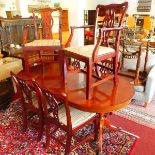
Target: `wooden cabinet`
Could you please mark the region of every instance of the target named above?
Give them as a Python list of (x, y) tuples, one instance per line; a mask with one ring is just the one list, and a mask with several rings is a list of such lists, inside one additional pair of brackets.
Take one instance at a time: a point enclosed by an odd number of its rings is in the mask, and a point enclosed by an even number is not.
[[(5, 46), (9, 45), (13, 43), (14, 44), (23, 44), (23, 27), (26, 25), (30, 24), (30, 25), (34, 23), (33, 20), (33, 18), (28, 18), (12, 19), (3, 18), (1, 19), (0, 20), (0, 38), (3, 42), (4, 47)], [(34, 36), (34, 30), (31, 30), (30, 32), (31, 34), (29, 39), (32, 40), (33, 40)], [(39, 19), (37, 19), (37, 22), (38, 24), (42, 21)]]
[[(29, 18), (11, 19), (3, 18), (1, 19), (0, 20), (0, 38), (2, 41), (4, 46), (9, 46), (11, 44), (23, 44), (23, 28), (25, 25), (29, 25), (34, 24), (33, 18)], [(68, 38), (69, 34), (68, 14), (68, 10), (66, 9), (65, 8), (62, 12), (62, 28), (63, 40), (64, 44), (65, 44)], [(28, 40), (31, 41), (34, 39), (34, 28), (30, 28), (29, 35), (29, 36)], [(42, 20), (38, 18), (37, 20), (37, 24), (40, 25), (41, 21)], [(0, 47), (1, 49), (1, 44)], [(56, 16), (55, 18), (57, 18)]]

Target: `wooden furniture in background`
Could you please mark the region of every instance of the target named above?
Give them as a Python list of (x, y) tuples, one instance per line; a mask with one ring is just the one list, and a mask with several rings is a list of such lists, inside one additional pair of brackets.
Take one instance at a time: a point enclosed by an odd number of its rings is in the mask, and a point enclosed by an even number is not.
[[(144, 47), (142, 42), (137, 43), (139, 42), (134, 43), (130, 42), (130, 44), (126, 44), (125, 39), (123, 42), (123, 51), (121, 51), (121, 57), (119, 71), (119, 75), (126, 76), (130, 78), (131, 78), (131, 82), (135, 85), (138, 85), (145, 82), (145, 77), (146, 77), (145, 72), (145, 68), (144, 66), (144, 71), (142, 72), (140, 72), (141, 56), (144, 49), (146, 49), (146, 47)], [(124, 67), (124, 63), (126, 63), (125, 59), (130, 59), (128, 60), (134, 59), (136, 62), (135, 70), (128, 69)], [(134, 65), (133, 63), (132, 65)]]
[(150, 31), (154, 31), (155, 25), (155, 21), (154, 17), (148, 16), (144, 16), (144, 20), (143, 29), (149, 30)]
[[(86, 66), (86, 72), (87, 76), (86, 83), (86, 97), (87, 99), (91, 99), (91, 92), (93, 88), (108, 80), (112, 79), (114, 80), (114, 84), (117, 85), (118, 83), (118, 54), (120, 38), (122, 27), (121, 28), (124, 18), (125, 14), (127, 10), (128, 4), (128, 2), (125, 2), (121, 4), (98, 5), (97, 4), (96, 11), (96, 19), (94, 29), (94, 44), (92, 45), (86, 45), (82, 47), (74, 46), (76, 47), (69, 47), (72, 39), (73, 38), (74, 30), (77, 29), (83, 28), (87, 28), (90, 26), (72, 27), (71, 28), (71, 34), (65, 49), (61, 50), (62, 56), (62, 58), (64, 62), (63, 67), (64, 75), (64, 81), (66, 81), (66, 57), (77, 59), (76, 68), (80, 68), (80, 61), (84, 62)], [(110, 47), (109, 41), (111, 38), (110, 34), (112, 33), (116, 34), (115, 35), (115, 39), (113, 43), (112, 47)], [(115, 13), (119, 13), (120, 17), (120, 20), (118, 21), (118, 25), (116, 28), (115, 25), (116, 20), (115, 15)], [(105, 60), (111, 61), (110, 63), (110, 67), (105, 65)], [(92, 81), (92, 76), (96, 76), (96, 81)], [(93, 75), (93, 70), (95, 70), (96, 74), (97, 75)], [(98, 23), (98, 18), (102, 19)]]
[(133, 99), (137, 100), (142, 102), (144, 107), (146, 107), (153, 99), (153, 95), (155, 91), (155, 86), (154, 88), (155, 82), (155, 54), (154, 56), (155, 50), (155, 43), (150, 41), (153, 41), (148, 39), (146, 40), (148, 44), (144, 46), (140, 45), (142, 42), (137, 46), (133, 44), (130, 46), (126, 44), (126, 49), (122, 54), (123, 63), (119, 71), (119, 74), (124, 77), (128, 79), (134, 85), (135, 93), (133, 97)]
[[(117, 87), (114, 86), (112, 81), (108, 81), (96, 87), (92, 90), (92, 98), (89, 100), (86, 99), (86, 86), (85, 88), (86, 80), (86, 75), (82, 72), (76, 73), (78, 72), (69, 72), (67, 78), (67, 84), (65, 89), (67, 90), (68, 100), (68, 104), (72, 107), (83, 111), (88, 112), (100, 113), (100, 130), (99, 135), (100, 133), (99, 144), (100, 152), (102, 152), (102, 135), (102, 130), (104, 126), (108, 126), (111, 130), (115, 129), (110, 125), (110, 123), (107, 117), (107, 113), (112, 112), (116, 110), (118, 110), (126, 106), (130, 103), (131, 99), (134, 94), (134, 90), (132, 85), (126, 80), (123, 78), (119, 77), (119, 82)], [(54, 93), (55, 92), (64, 92), (64, 84), (61, 78), (61, 70), (59, 64), (53, 63), (55, 64), (51, 63), (49, 65), (45, 65), (44, 68), (39, 68), (41, 67), (31, 69), (30, 76), (29, 74), (28, 76), (26, 72), (20, 72), (20, 77), (22, 77), (26, 79), (33, 79), (39, 84), (41, 88), (46, 88), (49, 92), (51, 89), (55, 89)]]
[[(96, 16), (96, 10), (84, 10), (84, 25), (94, 25)], [(84, 29), (84, 44), (86, 45), (95, 43), (94, 42), (94, 35), (93, 28), (89, 27), (91, 28), (88, 28)]]
[[(23, 30), (24, 26), (30, 24), (30, 25), (34, 23), (33, 18), (14, 18), (10, 19), (4, 18), (0, 18), (0, 34), (1, 38), (0, 38), (3, 42), (3, 46), (6, 47), (7, 47), (11, 44), (23, 44)], [(28, 39), (32, 41), (34, 38), (34, 30), (33, 28), (31, 29), (30, 30), (31, 36), (30, 34)], [(38, 24), (42, 21), (39, 19), (37, 19), (37, 24)]]
[[(24, 26), (29, 25), (33, 25), (34, 23), (33, 17), (27, 18), (23, 18), (19, 17), (21, 18), (10, 18), (12, 19), (4, 18), (0, 18), (0, 38), (3, 42), (3, 44), (5, 48), (9, 46), (11, 44), (18, 44), (23, 45), (23, 30)], [(68, 39), (69, 35), (69, 30), (68, 15), (68, 11), (67, 9), (63, 9), (62, 12), (62, 18), (61, 16), (62, 24), (62, 43), (64, 47)], [(28, 41), (29, 42), (34, 40), (35, 38), (34, 31), (34, 27), (31, 27), (29, 30), (29, 34), (27, 39)], [(40, 22), (41, 24), (41, 19), (39, 18), (37, 18), (37, 24), (39, 28)], [(58, 38), (58, 34), (57, 33), (53, 34), (57, 36), (55, 37)], [(55, 15), (55, 18), (57, 18), (57, 15)], [(0, 47), (1, 49), (1, 44)]]

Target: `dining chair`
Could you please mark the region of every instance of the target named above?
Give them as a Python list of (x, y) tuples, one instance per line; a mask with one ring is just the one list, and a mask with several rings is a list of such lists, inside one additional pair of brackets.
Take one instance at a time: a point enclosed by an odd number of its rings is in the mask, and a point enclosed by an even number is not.
[[(65, 148), (65, 155), (69, 155), (70, 151), (74, 149), (91, 138), (97, 139), (98, 135), (99, 119), (99, 115), (95, 113), (92, 113), (81, 111), (72, 107), (70, 107), (67, 99), (67, 95), (65, 93), (57, 92), (59, 91), (48, 90), (39, 86), (35, 81), (33, 81), (37, 95), (38, 93), (40, 97), (39, 101), (41, 101), (43, 106), (44, 120), (45, 124), (46, 136), (46, 150), (48, 151), (50, 148), (50, 140), (51, 138), (56, 141), (62, 146)], [(84, 139), (84, 135), (81, 137), (75, 134), (77, 133), (77, 132), (88, 124), (94, 124), (94, 130), (93, 132), (88, 134)], [(73, 140), (73, 138), (75, 138), (74, 140), (77, 140), (77, 143), (74, 145), (70, 143), (74, 141)], [(60, 132), (65, 134), (57, 135), (59, 130)]]
[[(66, 45), (66, 48), (62, 49), (61, 52), (62, 60), (63, 64), (62, 69), (63, 73), (64, 81), (66, 81), (66, 57), (69, 57), (68, 61), (70, 65), (71, 64), (72, 64), (71, 60), (74, 58), (78, 61), (84, 62), (86, 67), (85, 66), (86, 78), (86, 98), (89, 99), (91, 98), (91, 94), (92, 88), (97, 86), (106, 81), (112, 79), (114, 80), (114, 84), (117, 85), (118, 81), (118, 52), (119, 48), (120, 36), (122, 28), (122, 24), (124, 21), (124, 17), (128, 7), (128, 2), (125, 2), (121, 4), (98, 5), (97, 4), (96, 11), (96, 19), (94, 27), (94, 44), (92, 45), (78, 46), (70, 46), (74, 34), (74, 30), (77, 29), (92, 27), (91, 25), (77, 27), (75, 26), (71, 27), (71, 34)], [(74, 68), (80, 68), (80, 63), (73, 63), (77, 66)], [(97, 80), (92, 80), (92, 76), (96, 79)], [(113, 38), (111, 38), (112, 33), (113, 34)]]
[[(46, 63), (56, 61), (59, 59), (59, 52), (58, 52), (62, 47), (62, 32), (61, 27), (62, 27), (61, 23), (61, 19), (62, 9), (60, 8), (42, 8), (40, 9), (33, 9), (33, 14), (34, 24), (32, 25), (26, 25), (24, 28), (24, 32), (23, 39), (24, 45), (23, 49), (24, 55), (24, 67), (27, 72), (28, 72), (30, 67), (37, 64), (39, 61), (39, 65), (41, 63)], [(29, 42), (29, 33), (32, 33), (32, 26), (35, 31), (34, 33), (35, 37), (35, 40)], [(41, 23), (39, 25), (37, 15), (35, 14), (39, 14), (41, 17), (40, 21)], [(56, 38), (53, 37), (56, 36)], [(31, 27), (31, 32), (30, 30)]]
[[(142, 54), (146, 48), (144, 46), (142, 42), (135, 42), (137, 43), (130, 41), (131, 42), (126, 42), (126, 40), (123, 40), (122, 43), (122, 51), (120, 48), (120, 61), (119, 72), (118, 70), (119, 75), (124, 76), (131, 78), (131, 82), (135, 85), (137, 85), (144, 82), (145, 80), (146, 75), (143, 68), (143, 72), (141, 69), (142, 59), (141, 61)], [(132, 63), (132, 67), (135, 69), (131, 69), (131, 64), (129, 63), (127, 63), (131, 61), (135, 63)]]
[(40, 102), (37, 101), (36, 93), (35, 92), (32, 88), (33, 84), (32, 81), (26, 80), (23, 79), (16, 75), (12, 72), (11, 73), (12, 81), (13, 81), (16, 88), (16, 92), (18, 97), (17, 98), (20, 103), (21, 103), (22, 113), (21, 112), (22, 116), (23, 130), (25, 132), (27, 128), (29, 120), (30, 119), (34, 116), (38, 116), (38, 125), (37, 123), (38, 131), (38, 135), (37, 140), (40, 141), (42, 137), (43, 131), (43, 118), (42, 107), (40, 103)]

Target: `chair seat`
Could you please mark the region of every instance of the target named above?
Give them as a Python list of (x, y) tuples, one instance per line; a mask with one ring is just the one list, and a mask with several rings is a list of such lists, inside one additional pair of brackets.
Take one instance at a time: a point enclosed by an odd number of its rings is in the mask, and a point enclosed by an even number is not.
[(26, 48), (28, 46), (60, 46), (60, 40), (56, 39), (44, 39), (42, 40), (35, 40), (29, 43), (25, 44)]
[(142, 92), (140, 93), (144, 92), (144, 86), (134, 86), (134, 90), (137, 92)]
[[(72, 126), (72, 128), (75, 128), (79, 125), (85, 122), (91, 118), (96, 115), (96, 113), (92, 113), (81, 111), (72, 107), (70, 107), (70, 111)], [(67, 121), (66, 114), (65, 106), (63, 105), (61, 105), (59, 111), (59, 116), (60, 122), (61, 122), (66, 125), (67, 125)]]
[[(68, 47), (64, 49), (66, 50), (79, 55), (90, 58), (92, 57), (93, 51), (95, 47), (95, 45), (84, 45), (86, 46), (76, 47)], [(113, 48), (109, 47), (100, 46), (98, 53), (98, 56), (104, 55), (105, 54), (114, 53), (115, 51)]]

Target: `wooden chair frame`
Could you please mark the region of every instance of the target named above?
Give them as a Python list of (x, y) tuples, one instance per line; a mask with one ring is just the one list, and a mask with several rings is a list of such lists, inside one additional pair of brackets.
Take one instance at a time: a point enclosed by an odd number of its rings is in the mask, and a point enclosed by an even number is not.
[(30, 117), (31, 119), (34, 115), (38, 115), (39, 119), (38, 127), (39, 131), (38, 132), (38, 136), (37, 140), (40, 141), (42, 137), (43, 131), (43, 114), (42, 107), (41, 103), (36, 100), (37, 108), (33, 105), (33, 101), (32, 90), (34, 93), (34, 90), (28, 85), (33, 85), (32, 81), (28, 80), (24, 80), (18, 76), (11, 72), (11, 76), (13, 81), (14, 81), (15, 85), (16, 85), (18, 98), (21, 104), (22, 110), (22, 115), (23, 129), (24, 133), (26, 131), (28, 123), (28, 117), (27, 115), (28, 113), (31, 114)]
[[(41, 101), (43, 105), (45, 127), (46, 133), (46, 148), (48, 152), (50, 141), (50, 137), (55, 140), (64, 147), (65, 147), (65, 155), (67, 155), (71, 152), (70, 151), (74, 149), (91, 138), (94, 137), (95, 141), (98, 137), (99, 119), (99, 115), (97, 114), (83, 123), (84, 124), (79, 125), (75, 128), (72, 128), (72, 124), (69, 105), (67, 98), (67, 95), (64, 93), (54, 92), (56, 91), (50, 90), (50, 91), (44, 88), (42, 88), (34, 81), (33, 81), (35, 88), (36, 91), (40, 98), (39, 101)], [(75, 134), (78, 130), (82, 128), (86, 125), (91, 123), (94, 122), (95, 124), (94, 129), (94, 133), (93, 133), (89, 135), (83, 140), (81, 139), (77, 136)], [(66, 114), (67, 125), (63, 124), (59, 122), (58, 110), (59, 106), (65, 106)], [(60, 129), (66, 132), (66, 144), (65, 144), (60, 140), (55, 138), (53, 135), (58, 129)], [(75, 146), (71, 147), (71, 141), (72, 137), (78, 139), (79, 143), (78, 142)], [(52, 132), (50, 135), (50, 130), (51, 126), (53, 126), (56, 125), (56, 127)], [(57, 100), (62, 101), (60, 105), (57, 101), (59, 101)], [(52, 115), (49, 114), (52, 113)]]
[[(86, 81), (86, 98), (89, 99), (91, 98), (91, 94), (92, 88), (110, 79), (114, 79), (114, 82), (116, 86), (118, 82), (118, 60), (119, 42), (122, 28), (121, 26), (123, 22), (124, 17), (127, 10), (128, 4), (128, 2), (125, 2), (121, 4), (100, 5), (99, 4), (96, 8), (96, 20), (94, 28), (94, 38), (95, 46), (93, 50), (92, 57), (86, 57), (70, 51), (67, 49), (70, 45), (71, 41), (73, 37), (74, 31), (76, 29), (92, 27), (93, 26), (89, 26), (71, 27), (71, 34), (66, 45), (66, 48), (66, 49), (61, 50), (62, 60), (63, 64), (62, 68), (64, 80), (65, 84), (66, 82), (66, 57), (74, 58), (85, 63), (86, 65), (86, 74), (87, 72)], [(109, 47), (109, 39), (111, 31), (115, 33), (115, 41), (113, 44), (113, 48), (116, 52), (100, 55), (99, 57), (98, 53), (101, 45), (102, 46)], [(99, 67), (108, 70), (111, 74), (107, 76), (104, 78), (99, 77), (99, 73), (98, 69)], [(119, 22), (118, 27), (114, 27), (115, 14), (119, 9), (119, 12), (121, 8), (121, 17)], [(111, 60), (112, 58), (112, 68), (107, 68), (107, 67), (100, 64), (100, 62), (103, 62), (110, 58)], [(99, 81), (96, 82), (92, 84), (93, 66), (95, 66), (95, 71), (97, 76), (95, 76)], [(103, 21), (99, 27), (98, 26), (97, 20), (98, 16), (104, 16), (104, 17)], [(97, 32), (97, 30), (99, 30), (99, 34), (96, 38)]]

